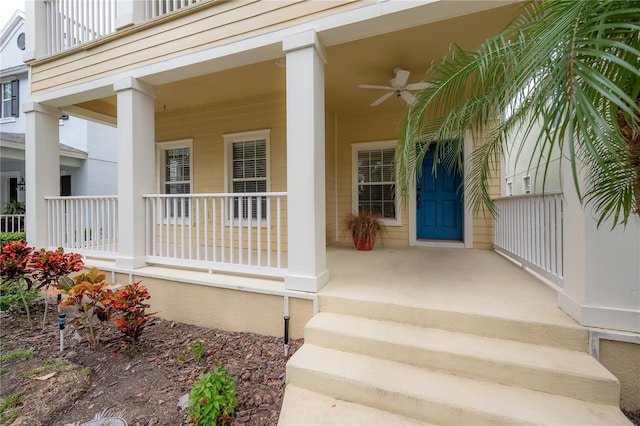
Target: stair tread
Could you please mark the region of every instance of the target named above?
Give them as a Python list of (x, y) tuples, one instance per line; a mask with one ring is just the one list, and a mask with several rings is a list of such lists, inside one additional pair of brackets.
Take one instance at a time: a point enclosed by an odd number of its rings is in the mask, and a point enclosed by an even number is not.
[[(288, 369), (306, 372), (312, 372), (319, 376), (331, 376), (343, 381), (353, 382), (371, 389), (383, 389), (385, 394), (405, 395), (419, 400), (430, 401), (453, 407), (457, 407), (480, 413), (489, 413), (507, 421), (544, 424), (630, 424), (617, 407), (581, 401), (566, 397), (433, 371), (359, 354), (349, 353), (305, 343), (288, 362)], [(291, 385), (300, 385), (292, 378)]]
[(363, 405), (336, 399), (326, 395), (308, 390), (295, 386), (287, 386), (278, 423), (279, 426), (294, 425), (389, 425), (425, 425), (425, 423)]
[[(315, 316), (306, 326), (310, 329), (323, 329), (346, 336), (365, 338), (403, 346), (408, 346), (428, 350), (467, 355), (477, 358), (494, 361), (506, 364), (527, 366), (533, 368), (607, 381), (617, 381), (615, 377), (587, 353), (572, 350), (496, 338), (480, 336), (373, 319), (340, 314), (322, 312)], [(306, 342), (313, 343), (308, 337)]]

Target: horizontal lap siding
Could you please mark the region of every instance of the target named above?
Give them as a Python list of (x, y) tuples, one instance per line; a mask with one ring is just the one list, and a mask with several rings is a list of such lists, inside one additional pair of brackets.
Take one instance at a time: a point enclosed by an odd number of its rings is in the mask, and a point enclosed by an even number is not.
[[(492, 249), (495, 236), (495, 221), (490, 212), (483, 208), (478, 211), (473, 220), (474, 232), (474, 242), (473, 247), (477, 249)], [(500, 196), (500, 165), (499, 163), (494, 166), (494, 172), (487, 182), (491, 198), (496, 198)], [(475, 130), (473, 135), (474, 139), (474, 147), (480, 146), (485, 140), (485, 135), (491, 129)]]
[[(339, 241), (345, 243), (352, 243), (351, 236), (344, 229), (344, 218), (352, 209), (352, 143), (381, 141), (386, 140), (397, 140), (400, 117), (404, 112), (404, 108), (397, 111), (381, 113), (374, 111), (358, 115), (338, 117), (338, 147), (337, 154), (338, 174), (337, 197)], [(402, 226), (390, 226), (386, 228), (386, 234), (377, 240), (376, 244), (383, 246), (407, 246), (409, 241), (408, 232), (408, 217), (406, 207), (401, 203), (399, 213), (402, 219)]]
[(314, 19), (327, 14), (357, 6), (361, 2), (327, 1), (255, 1), (251, 2), (221, 2), (208, 7), (201, 7), (190, 13), (184, 13), (157, 25), (138, 26), (124, 30), (121, 37), (113, 37), (111, 41), (90, 43), (72, 53), (33, 66), (32, 79), (32, 93), (36, 93), (122, 72), (131, 69), (161, 61), (283, 28), (292, 24)]
[[(270, 129), (270, 192), (286, 192), (286, 125), (285, 92), (278, 92), (266, 95), (199, 106), (197, 109), (186, 108), (174, 111), (156, 113), (156, 141), (169, 141), (193, 138), (193, 193), (220, 193), (227, 192), (225, 185), (224, 143), (223, 138), (224, 134), (264, 129)], [(287, 222), (286, 200), (282, 201), (282, 221), (283, 233), (286, 237)], [(283, 251), (287, 247), (285, 238), (282, 242)]]

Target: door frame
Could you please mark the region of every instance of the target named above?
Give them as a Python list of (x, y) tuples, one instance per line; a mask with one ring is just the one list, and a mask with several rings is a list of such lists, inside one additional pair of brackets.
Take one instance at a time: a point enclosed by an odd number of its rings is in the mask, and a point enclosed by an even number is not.
[[(470, 204), (470, 198), (467, 193), (467, 185), (464, 186), (463, 209), (463, 242), (453, 241), (426, 241), (417, 239), (416, 188), (416, 180), (414, 177), (410, 184), (408, 202), (409, 230), (409, 246), (439, 247), (460, 248), (473, 248), (473, 222), (472, 207)], [(468, 168), (470, 164), (469, 159), (471, 153), (473, 149), (473, 138), (471, 130), (466, 130), (464, 140), (463, 164), (465, 175), (469, 172)]]

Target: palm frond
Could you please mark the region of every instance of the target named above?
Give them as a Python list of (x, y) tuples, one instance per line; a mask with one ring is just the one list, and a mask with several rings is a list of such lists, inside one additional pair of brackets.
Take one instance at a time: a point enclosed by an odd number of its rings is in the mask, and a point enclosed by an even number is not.
[(532, 1), (525, 4), (517, 18), (499, 34), (483, 43), (477, 51), (469, 52), (454, 44), (451, 53), (431, 69), (428, 87), (416, 95), (416, 103), (411, 106), (405, 119), (396, 159), (401, 194), (406, 194), (427, 149), (433, 150), (436, 158), (451, 166), (461, 164), (462, 145), (445, 149), (445, 141), (463, 137), (466, 130), (473, 129), (476, 136), (482, 136), (482, 145), (472, 152), (465, 176), (465, 187), (476, 212), (486, 208), (494, 214), (489, 181), (498, 174), (501, 155), (525, 156), (524, 140), (533, 139), (533, 155), (527, 151), (529, 168), (541, 173), (544, 187), (550, 170), (549, 161), (553, 153), (560, 152), (568, 162), (575, 188), (585, 203), (593, 203), (601, 222), (610, 217), (617, 223), (627, 221), (640, 195), (635, 193), (639, 178), (631, 165), (627, 139), (621, 133), (617, 118), (621, 115), (632, 132), (640, 132), (638, 96), (640, 89), (640, 0), (578, 2), (570, 0)]

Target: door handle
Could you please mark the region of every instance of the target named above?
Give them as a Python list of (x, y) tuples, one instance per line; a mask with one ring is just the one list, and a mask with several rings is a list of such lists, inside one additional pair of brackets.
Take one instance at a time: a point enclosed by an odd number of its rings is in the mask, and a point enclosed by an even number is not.
[(421, 194), (417, 194), (416, 199), (416, 205), (417, 209), (420, 209), (421, 203)]

